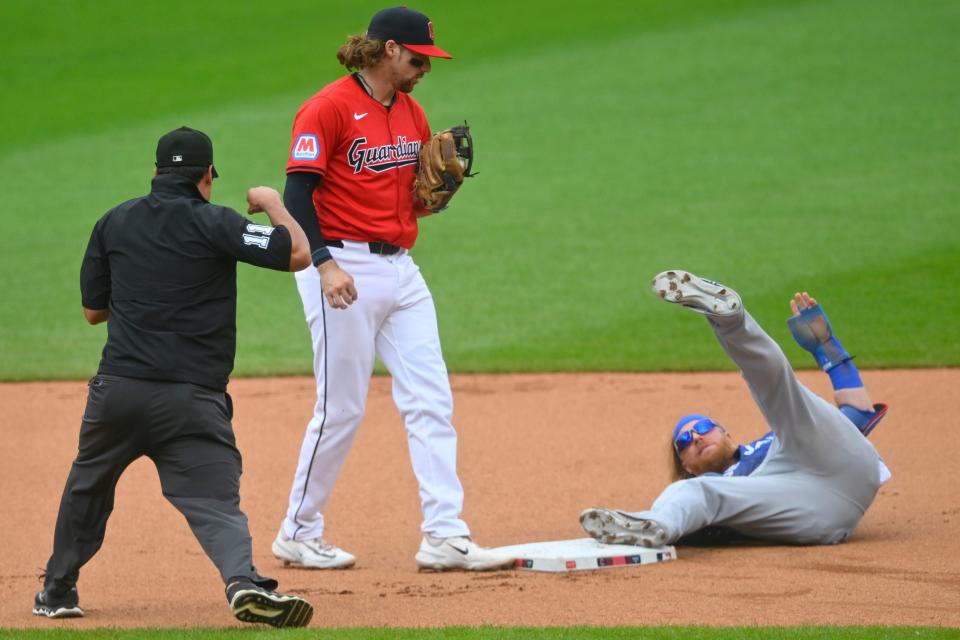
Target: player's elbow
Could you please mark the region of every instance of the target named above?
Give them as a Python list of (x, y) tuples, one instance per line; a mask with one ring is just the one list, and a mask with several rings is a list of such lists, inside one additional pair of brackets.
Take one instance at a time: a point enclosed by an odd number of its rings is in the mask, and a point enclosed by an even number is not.
[(311, 265), (311, 256), (309, 250), (306, 248), (301, 248), (291, 252), (289, 271), (294, 272), (302, 270)]
[(89, 324), (94, 325), (101, 323), (107, 320), (109, 312), (109, 309), (89, 309), (85, 307), (83, 309), (84, 316)]

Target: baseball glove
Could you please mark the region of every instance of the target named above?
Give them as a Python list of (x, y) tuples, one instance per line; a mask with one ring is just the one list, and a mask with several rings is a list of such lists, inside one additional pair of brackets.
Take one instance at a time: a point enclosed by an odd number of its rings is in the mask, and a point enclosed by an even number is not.
[(446, 208), (466, 177), (472, 177), (471, 169), (473, 160), (473, 142), (469, 127), (466, 123), (436, 133), (422, 147), (419, 154), (415, 191), (425, 207), (433, 212), (438, 212)]

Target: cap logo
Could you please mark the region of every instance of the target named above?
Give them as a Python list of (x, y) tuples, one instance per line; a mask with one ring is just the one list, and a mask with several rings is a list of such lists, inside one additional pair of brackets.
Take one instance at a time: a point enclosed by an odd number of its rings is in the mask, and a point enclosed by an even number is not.
[(184, 160), (183, 159), (182, 155), (173, 155), (172, 158), (172, 162), (181, 162)]
[(301, 134), (295, 141), (292, 154), (293, 160), (316, 160), (319, 154), (319, 149), (318, 136), (311, 134)]
[(428, 21), (427, 24), (429, 37), (431, 41), (435, 40), (434, 30), (433, 26), (432, 21)]

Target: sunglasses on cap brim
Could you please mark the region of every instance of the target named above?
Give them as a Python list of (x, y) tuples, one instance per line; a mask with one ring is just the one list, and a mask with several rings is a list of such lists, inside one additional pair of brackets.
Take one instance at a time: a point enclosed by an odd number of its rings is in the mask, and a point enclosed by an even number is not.
[(708, 418), (704, 418), (696, 422), (691, 429), (684, 431), (677, 436), (674, 442), (674, 446), (678, 454), (680, 453), (692, 443), (694, 438), (694, 433), (702, 436), (707, 434), (715, 428), (720, 426)]

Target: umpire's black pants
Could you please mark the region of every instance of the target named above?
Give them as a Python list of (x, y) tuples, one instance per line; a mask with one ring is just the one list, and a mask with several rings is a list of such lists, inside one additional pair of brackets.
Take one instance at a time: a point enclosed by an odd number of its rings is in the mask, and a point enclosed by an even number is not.
[(67, 591), (76, 584), (80, 568), (101, 548), (107, 521), (113, 509), (116, 485), (125, 468), (140, 456), (149, 456), (157, 467), (164, 496), (184, 515), (198, 541), (217, 567), (225, 583), (235, 578), (246, 578), (267, 588), (276, 589), (276, 582), (259, 576), (252, 564), (252, 546), (246, 517), (239, 507), (239, 481), (243, 466), (231, 425), (232, 404), (228, 394), (188, 383), (153, 381), (98, 374), (90, 381), (87, 403), (80, 432), (78, 454), (72, 466), (61, 501), (54, 537), (54, 549), (46, 568), (45, 589), (56, 594)]

